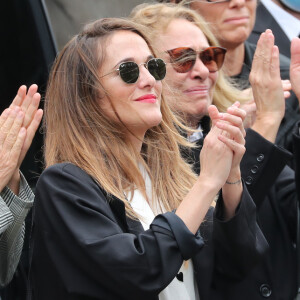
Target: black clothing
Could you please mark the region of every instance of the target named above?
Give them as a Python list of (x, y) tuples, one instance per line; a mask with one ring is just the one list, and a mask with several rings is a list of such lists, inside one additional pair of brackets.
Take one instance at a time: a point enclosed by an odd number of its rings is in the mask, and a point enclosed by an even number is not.
[(120, 300), (124, 299), (137, 300), (157, 300), (159, 292), (165, 288), (176, 275), (184, 259), (193, 258), (194, 266), (201, 300), (210, 299), (211, 286), (219, 284), (213, 280), (222, 273), (231, 282), (244, 275), (265, 253), (267, 245), (255, 220), (256, 216), (255, 207), (245, 187), (241, 202), (234, 217), (225, 222), (222, 217), (222, 197), (218, 201), (214, 218), (210, 209), (200, 229), (200, 234), (193, 235), (175, 213), (167, 213), (156, 216), (148, 231), (144, 231), (139, 221), (135, 221), (126, 217), (124, 203), (116, 198), (109, 199), (106, 194), (86, 172), (71, 164), (66, 163), (54, 165), (44, 171), (37, 184), (34, 216), (32, 264), (30, 274), (31, 289), (35, 300), (78, 300), (99, 299)]
[[(246, 152), (241, 163), (241, 168), (242, 176), (247, 185), (248, 190), (257, 206), (258, 222), (270, 246), (269, 250), (263, 261), (254, 268), (244, 279), (239, 282), (229, 282), (226, 277), (220, 277), (216, 281), (219, 283), (218, 290), (220, 296), (211, 299), (234, 300), (257, 300), (267, 298), (274, 300), (289, 300), (295, 297), (297, 288), (296, 283), (296, 251), (295, 247), (297, 224), (297, 210), (296, 206), (297, 200), (294, 171), (284, 164), (291, 159), (291, 154), (287, 151), (271, 143), (266, 140), (253, 130), (249, 129), (246, 136)], [(300, 139), (299, 130), (294, 135), (294, 145), (300, 149)], [(194, 157), (200, 153), (203, 140), (197, 142), (200, 147), (193, 149)], [(199, 170), (199, 166), (195, 166), (195, 170)], [(199, 159), (194, 162), (199, 165)], [(204, 132), (208, 132), (206, 127)]]
[(258, 3), (256, 11), (256, 21), (252, 32), (248, 39), (250, 43), (256, 44), (261, 34), (267, 29), (271, 29), (275, 37), (275, 43), (279, 48), (280, 53), (289, 58), (290, 58), (290, 45), (291, 43), (288, 37), (277, 22), (272, 15), (266, 8), (263, 3)]

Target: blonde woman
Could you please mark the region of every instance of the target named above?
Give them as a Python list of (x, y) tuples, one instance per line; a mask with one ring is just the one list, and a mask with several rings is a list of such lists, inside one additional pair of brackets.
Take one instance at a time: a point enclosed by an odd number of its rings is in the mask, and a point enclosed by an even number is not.
[[(30, 291), (33, 299), (78, 299), (145, 299), (199, 299), (193, 268), (195, 257), (207, 248), (202, 246), (207, 238), (215, 249), (215, 261), (210, 272), (241, 275), (260, 258), (266, 248), (266, 243), (255, 221), (255, 209), (239, 176), (239, 163), (244, 152), (244, 132), (241, 119), (239, 125), (217, 121), (227, 127), (222, 130), (215, 126), (206, 139), (202, 153), (203, 161), (201, 173), (198, 179), (180, 156), (179, 145), (188, 146), (175, 127), (182, 127), (171, 112), (162, 95), (163, 79), (166, 71), (164, 61), (156, 57), (142, 26), (122, 19), (103, 19), (90, 24), (67, 44), (58, 57), (51, 73), (45, 101), (45, 151), (46, 167), (37, 184), (30, 278)], [(222, 189), (213, 220), (210, 207), (220, 189)], [(208, 236), (201, 236), (198, 230), (203, 221)], [(218, 114), (216, 107), (210, 107), (211, 114)], [(226, 261), (220, 260), (221, 256), (226, 256)], [(236, 180), (240, 184), (229, 184)]]

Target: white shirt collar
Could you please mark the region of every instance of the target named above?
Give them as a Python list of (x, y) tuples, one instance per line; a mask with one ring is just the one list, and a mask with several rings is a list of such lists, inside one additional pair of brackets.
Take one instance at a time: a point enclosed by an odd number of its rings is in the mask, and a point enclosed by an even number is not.
[(298, 37), (300, 33), (300, 20), (299, 20), (289, 13), (276, 4), (271, 0), (261, 0), (265, 7), (271, 14), (291, 41), (294, 37)]
[(200, 124), (199, 125), (197, 129), (198, 130), (200, 131), (194, 132), (189, 136), (187, 138), (188, 141), (192, 143), (193, 142), (195, 142), (199, 140), (203, 137), (202, 128)]

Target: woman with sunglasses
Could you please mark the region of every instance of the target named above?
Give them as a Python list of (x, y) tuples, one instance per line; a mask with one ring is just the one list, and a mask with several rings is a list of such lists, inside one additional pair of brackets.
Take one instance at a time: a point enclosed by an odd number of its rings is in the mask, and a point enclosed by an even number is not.
[[(227, 48), (228, 53), (224, 62), (224, 70), (228, 76), (230, 76), (240, 88), (244, 90), (249, 88), (249, 76), (255, 51), (255, 45), (247, 42), (255, 23), (256, 15), (257, 0), (198, 0), (194, 1), (184, 0), (178, 2), (187, 3), (191, 8), (199, 13), (211, 26), (213, 32), (222, 46)], [(299, 100), (292, 92), (290, 97), (285, 100), (285, 112), (284, 117), (277, 120), (273, 117), (265, 120), (266, 126), (272, 122), (281, 122), (276, 138), (276, 144), (292, 152), (293, 152), (293, 140), (292, 136), (293, 128), (300, 119), (299, 108)], [(289, 70), (290, 60), (283, 55), (280, 55), (280, 72), (282, 80), (289, 79)], [(253, 105), (246, 105), (245, 109), (252, 111), (254, 116), (261, 113), (261, 108), (251, 101)], [(176, 0), (171, 0), (170, 3)], [(267, 107), (262, 108), (267, 109)]]
[[(273, 145), (280, 122), (265, 124), (261, 114), (255, 121), (251, 129), (247, 130), (246, 141), (246, 151), (241, 164), (241, 173), (257, 206), (259, 219), (262, 229), (271, 245), (268, 255), (244, 280), (236, 281), (220, 276), (216, 278), (207, 276), (207, 266), (198, 269), (197, 276), (205, 279), (199, 291), (200, 299), (209, 299), (219, 293), (220, 299), (259, 299), (272, 296), (276, 299), (289, 299), (296, 294), (296, 280), (295, 267), (296, 253), (294, 245), (296, 238), (297, 220), (295, 174), (290, 168), (284, 166), (291, 157), (290, 153)], [(173, 109), (184, 117), (187, 123), (196, 128), (202, 129), (202, 134), (193, 134), (188, 136), (189, 140), (194, 141), (198, 147), (193, 149), (193, 155), (187, 155), (187, 159), (194, 164), (194, 168), (198, 173), (200, 169), (198, 157), (202, 147), (203, 139), (210, 129), (210, 121), (207, 115), (207, 105), (214, 103), (221, 111), (233, 101), (239, 99), (239, 94), (225, 79), (220, 68), (224, 58), (224, 49), (220, 48), (204, 20), (194, 11), (182, 6), (155, 4), (138, 6), (132, 13), (133, 20), (148, 26), (152, 35), (152, 40), (167, 63), (167, 71), (166, 81), (170, 87), (170, 91), (177, 89), (176, 98), (171, 103)], [(272, 98), (272, 105), (267, 109), (272, 110), (273, 119), (282, 118), (284, 111), (284, 100), (279, 68), (279, 55), (278, 50), (274, 45), (274, 37), (270, 31), (266, 31), (262, 36), (257, 47), (257, 51), (253, 64), (251, 76), (253, 92), (258, 103), (262, 105)], [(235, 115), (243, 114), (237, 107), (230, 107), (228, 111)], [(224, 114), (223, 119), (229, 118), (233, 120), (233, 116)], [(207, 251), (206, 256), (214, 254)], [(284, 274), (284, 279), (277, 274)]]
[[(244, 151), (244, 132), (241, 120), (237, 126), (234, 122), (225, 123), (220, 119), (207, 137), (201, 154), (202, 166), (201, 174), (198, 179), (180, 156), (179, 146), (189, 146), (176, 130), (182, 126), (169, 109), (162, 95), (162, 80), (166, 74), (165, 62), (156, 57), (143, 28), (129, 21), (118, 19), (103, 19), (90, 24), (67, 44), (58, 57), (52, 69), (45, 99), (45, 151), (46, 167), (37, 184), (32, 245), (32, 260), (30, 274), (30, 298), (39, 300), (94, 299), (137, 299), (198, 299), (197, 286), (194, 281), (193, 260), (207, 248), (203, 246), (208, 237), (198, 232), (201, 223), (209, 237), (209, 242), (215, 245), (215, 267), (209, 271), (228, 275), (245, 273), (247, 268), (258, 260), (266, 249), (266, 243), (255, 221), (255, 209), (244, 186), (240, 181), (239, 163)], [(213, 219), (211, 205), (220, 189), (222, 189)], [(216, 107), (209, 107), (211, 114), (219, 115)], [(226, 261), (220, 259), (225, 254)]]

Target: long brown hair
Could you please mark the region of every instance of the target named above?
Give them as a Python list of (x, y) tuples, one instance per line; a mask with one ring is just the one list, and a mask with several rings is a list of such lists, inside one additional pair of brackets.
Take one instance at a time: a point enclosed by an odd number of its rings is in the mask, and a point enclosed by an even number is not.
[(74, 37), (62, 50), (53, 66), (50, 76), (45, 99), (45, 109), (44, 128), (46, 133), (45, 140), (45, 155), (46, 167), (57, 163), (68, 162), (75, 164), (92, 176), (109, 195), (113, 195), (124, 201), (127, 214), (132, 217), (136, 216), (126, 198), (125, 192), (130, 190), (132, 195), (135, 189), (139, 189), (146, 196), (145, 185), (139, 166), (141, 163), (148, 172), (152, 182), (152, 201), (167, 210), (175, 209), (190, 189), (196, 178), (189, 165), (184, 162), (180, 155), (179, 145), (187, 146), (187, 142), (178, 133), (177, 129), (181, 124), (172, 113), (162, 97), (161, 105), (162, 121), (159, 125), (152, 128), (147, 131), (144, 139), (141, 153), (137, 153), (134, 148), (124, 137), (124, 127), (120, 122), (114, 121), (105, 114), (99, 104), (103, 95), (109, 95), (109, 91), (103, 89), (98, 73), (105, 58), (105, 46), (112, 33), (121, 30), (129, 30), (141, 36), (147, 43), (151, 52), (156, 55), (147, 38), (147, 31), (142, 25), (138, 25), (131, 21), (123, 19), (110, 18), (99, 20), (87, 25), (80, 34)]
[[(203, 33), (206, 37), (210, 46), (219, 46), (218, 42), (211, 30), (209, 24), (195, 11), (185, 6), (189, 1), (183, 1), (179, 4), (164, 3), (148, 4), (141, 4), (134, 8), (130, 16), (132, 20), (149, 28), (151, 35), (150, 37), (152, 42), (156, 40), (159, 35), (165, 31), (173, 19), (184, 19), (196, 25)], [(225, 76), (225, 75), (221, 68), (218, 72), (218, 79), (217, 79), (213, 95), (213, 103), (217, 106), (220, 111), (226, 111), (226, 109), (236, 101), (243, 103), (252, 99), (248, 95), (242, 94), (240, 90), (236, 88), (229, 78)]]

